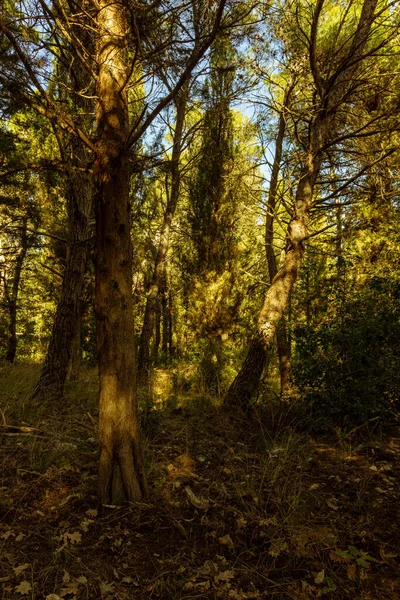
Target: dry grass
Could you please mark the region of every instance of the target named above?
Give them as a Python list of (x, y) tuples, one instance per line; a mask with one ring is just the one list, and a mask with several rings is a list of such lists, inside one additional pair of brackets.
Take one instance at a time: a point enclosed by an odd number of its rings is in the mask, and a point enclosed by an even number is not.
[(398, 574), (399, 555), (400, 445), (395, 431), (386, 439), (352, 437), (351, 446), (340, 439), (312, 439), (304, 424), (299, 428), (299, 413), (294, 406), (273, 404), (246, 418), (224, 413), (207, 394), (174, 381), (164, 372), (159, 371), (154, 387), (156, 400), (152, 407), (144, 402), (142, 417), (146, 432), (145, 457), (153, 494), (147, 503), (100, 509), (94, 496), (97, 457), (96, 426), (96, 372), (83, 372), (81, 381), (69, 387), (63, 405), (30, 407), (26, 401), (38, 371), (33, 365), (2, 369), (1, 407), (8, 425), (24, 424), (37, 428), (34, 432), (11, 436), (3, 434), (1, 450), (0, 531), (0, 582), (4, 600), (22, 599), (53, 600), (186, 599), (285, 599), (394, 600), (400, 597)]

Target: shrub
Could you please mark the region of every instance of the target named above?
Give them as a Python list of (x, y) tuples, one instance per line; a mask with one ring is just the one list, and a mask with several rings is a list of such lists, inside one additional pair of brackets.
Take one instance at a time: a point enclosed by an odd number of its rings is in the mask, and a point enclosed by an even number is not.
[(397, 414), (400, 394), (400, 371), (399, 367), (400, 349), (400, 307), (398, 286), (391, 286), (383, 280), (374, 277), (353, 299), (341, 303), (335, 320), (326, 321), (317, 328), (298, 327), (295, 332), (296, 350), (293, 373), (294, 381), (313, 416), (341, 425), (362, 423), (372, 418), (378, 417), (388, 419)]

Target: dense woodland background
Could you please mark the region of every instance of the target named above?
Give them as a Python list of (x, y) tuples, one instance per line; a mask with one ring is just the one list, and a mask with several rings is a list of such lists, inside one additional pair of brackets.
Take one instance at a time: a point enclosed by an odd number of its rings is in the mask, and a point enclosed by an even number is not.
[(5, 1), (0, 12), (0, 342), (2, 467), (0, 536), (5, 556), (0, 562), (4, 598), (315, 598), (394, 599), (400, 597), (398, 527), (400, 344), (400, 138), (399, 3), (386, 0), (189, 1), (81, 0)]

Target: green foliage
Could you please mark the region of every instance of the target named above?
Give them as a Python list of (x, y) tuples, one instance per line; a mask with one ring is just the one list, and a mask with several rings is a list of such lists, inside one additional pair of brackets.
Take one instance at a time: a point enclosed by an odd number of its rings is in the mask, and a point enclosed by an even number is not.
[(341, 317), (331, 318), (315, 328), (305, 326), (297, 327), (295, 331), (296, 347), (296, 358), (293, 375), (299, 390), (313, 415), (331, 423), (338, 423), (343, 426), (364, 422), (375, 417), (392, 418), (398, 413), (400, 394), (399, 354), (400, 324), (400, 304), (398, 298), (398, 284), (391, 284), (382, 279), (373, 278), (355, 295), (342, 303), (341, 310)]

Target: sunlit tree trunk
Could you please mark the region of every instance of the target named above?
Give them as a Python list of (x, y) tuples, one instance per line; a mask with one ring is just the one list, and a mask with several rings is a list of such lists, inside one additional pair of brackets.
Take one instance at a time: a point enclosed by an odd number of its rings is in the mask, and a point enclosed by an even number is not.
[[(290, 98), (294, 85), (292, 79), (290, 79), (285, 93), (284, 100), (279, 118), (278, 132), (275, 142), (275, 152), (268, 195), (265, 237), (266, 255), (269, 273), (269, 277), (271, 285), (278, 271), (277, 262), (274, 247), (274, 226), (277, 196), (278, 186), (278, 180), (282, 156), (283, 145), (286, 127), (287, 111), (290, 102)], [(283, 315), (276, 333), (277, 349), (279, 363), (280, 377), (280, 388), (282, 396), (288, 390), (289, 382), (291, 363), (291, 344), (287, 326), (285, 316)]]
[[(304, 249), (304, 243), (308, 235), (308, 222), (313, 203), (313, 195), (316, 180), (319, 174), (324, 153), (324, 146), (331, 138), (335, 130), (336, 116), (352, 88), (373, 23), (377, 0), (364, 0), (357, 28), (350, 47), (347, 59), (341, 62), (333, 77), (328, 82), (323, 82), (313, 55), (310, 56), (312, 72), (321, 103), (319, 110), (309, 124), (309, 140), (306, 157), (301, 171), (296, 194), (293, 218), (288, 228), (285, 252), (282, 263), (266, 295), (263, 307), (259, 316), (256, 334), (241, 369), (229, 389), (224, 401), (225, 405), (247, 408), (258, 387), (266, 360), (268, 350), (273, 342), (276, 331), (288, 303), (290, 293), (296, 280)], [(318, 20), (324, 0), (318, 0), (311, 29), (314, 44), (316, 44), (316, 33), (318, 29)]]
[(127, 149), (129, 130), (128, 98), (127, 85), (130, 72), (127, 42), (128, 20), (131, 16), (121, 1), (100, 0), (97, 18), (98, 33), (97, 60), (98, 64), (97, 105), (96, 111), (98, 140), (95, 167), (96, 199), (96, 316), (100, 387), (100, 409), (99, 424), (100, 456), (98, 486), (99, 499), (104, 504), (119, 504), (125, 501), (137, 501), (143, 498), (147, 492), (141, 454), (136, 386), (133, 309), (132, 302), (132, 249), (130, 229), (129, 168)]
[(160, 240), (150, 287), (147, 295), (145, 311), (139, 346), (138, 359), (138, 374), (139, 382), (143, 387), (147, 385), (149, 372), (151, 368), (150, 349), (151, 338), (153, 334), (155, 314), (162, 281), (164, 276), (169, 244), (171, 225), (179, 198), (180, 188), (180, 170), (179, 163), (181, 152), (188, 91), (188, 83), (186, 83), (178, 95), (175, 102), (176, 108), (176, 118), (171, 165), (170, 191), (161, 229)]

